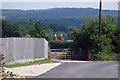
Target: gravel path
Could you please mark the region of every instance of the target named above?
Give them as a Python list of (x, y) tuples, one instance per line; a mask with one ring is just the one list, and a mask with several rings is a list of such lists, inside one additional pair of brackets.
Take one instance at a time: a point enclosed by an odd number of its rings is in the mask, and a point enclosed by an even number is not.
[(35, 76), (37, 76), (42, 74), (45, 73), (51, 69), (60, 65), (62, 63), (48, 63), (50, 64), (45, 64), (35, 65), (25, 66), (19, 67), (9, 68), (5, 68), (6, 70), (4, 71), (8, 72), (6, 71), (13, 72), (13, 74), (18, 74), (16, 75), (27, 77), (28, 76), (32, 76), (30, 77)]

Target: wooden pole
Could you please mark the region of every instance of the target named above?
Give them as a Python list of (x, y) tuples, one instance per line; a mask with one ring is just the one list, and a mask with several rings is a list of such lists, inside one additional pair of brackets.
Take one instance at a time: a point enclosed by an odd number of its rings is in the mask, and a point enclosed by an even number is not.
[(102, 0), (100, 0), (100, 4), (99, 15), (99, 37), (101, 35), (101, 31), (102, 23)]

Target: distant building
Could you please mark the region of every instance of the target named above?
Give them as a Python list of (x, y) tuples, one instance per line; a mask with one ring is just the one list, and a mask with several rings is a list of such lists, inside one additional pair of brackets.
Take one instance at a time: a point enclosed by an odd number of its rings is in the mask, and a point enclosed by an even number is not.
[(52, 40), (57, 41), (57, 36), (58, 35), (54, 34), (54, 39)]
[(60, 39), (59, 40), (57, 39), (57, 35), (55, 33), (54, 35), (54, 39), (52, 40), (56, 41), (65, 41), (62, 34), (60, 35)]
[(56, 41), (67, 42), (73, 42), (73, 40), (64, 40), (64, 38), (62, 34), (60, 34), (60, 38), (58, 39), (56, 34), (54, 34), (54, 39), (52, 40)]
[(63, 35), (61, 33), (60, 37), (60, 41), (64, 41)]

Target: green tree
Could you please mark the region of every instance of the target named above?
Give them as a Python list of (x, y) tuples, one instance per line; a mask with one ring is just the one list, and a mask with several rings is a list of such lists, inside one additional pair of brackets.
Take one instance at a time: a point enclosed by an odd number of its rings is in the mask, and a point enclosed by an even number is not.
[(34, 21), (30, 19), (30, 23), (28, 24), (32, 25), (32, 29), (29, 31), (29, 35), (30, 33), (31, 37), (40, 38), (47, 38), (45, 39), (49, 40), (46, 30), (46, 29), (50, 27), (48, 26), (47, 26), (39, 20), (36, 22), (34, 22)]
[[(74, 45), (73, 47), (77, 49), (81, 48), (83, 52), (84, 55), (86, 55), (86, 59), (88, 59), (89, 56), (92, 56), (94, 58), (96, 57), (101, 60), (114, 60), (116, 59), (116, 55), (114, 51), (113, 52), (114, 48), (114, 47), (113, 43), (112, 45), (113, 39), (115, 39), (115, 35), (114, 35), (116, 31), (117, 27), (115, 24), (116, 24), (115, 21), (115, 17), (112, 17), (108, 15), (104, 16), (102, 18), (102, 34), (99, 38), (98, 31), (99, 33), (99, 21), (97, 17), (91, 17), (90, 19), (88, 16), (84, 24), (82, 24), (80, 28), (82, 29), (77, 29), (73, 27), (71, 27), (69, 28), (72, 33), (72, 38), (74, 41)], [(107, 56), (104, 56), (105, 55)]]
[(7, 20), (2, 20), (2, 36), (5, 37), (24, 37), (22, 36), (26, 35), (26, 30), (23, 24), (22, 24), (18, 22), (14, 22), (14, 23), (6, 21)]
[(53, 38), (54, 32), (53, 34), (53, 29), (49, 28), (47, 28), (46, 31), (50, 41), (52, 41), (54, 37)]
[(114, 35), (115, 35), (115, 36), (112, 43), (115, 47), (114, 51), (118, 54), (120, 54), (120, 24), (119, 26), (118, 24), (117, 29)]

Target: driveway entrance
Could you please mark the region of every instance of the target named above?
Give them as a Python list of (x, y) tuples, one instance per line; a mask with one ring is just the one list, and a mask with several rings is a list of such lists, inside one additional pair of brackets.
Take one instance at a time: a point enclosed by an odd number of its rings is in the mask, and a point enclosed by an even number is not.
[(36, 77), (37, 78), (118, 78), (118, 62), (63, 62), (61, 65), (47, 72), (46, 73)]

